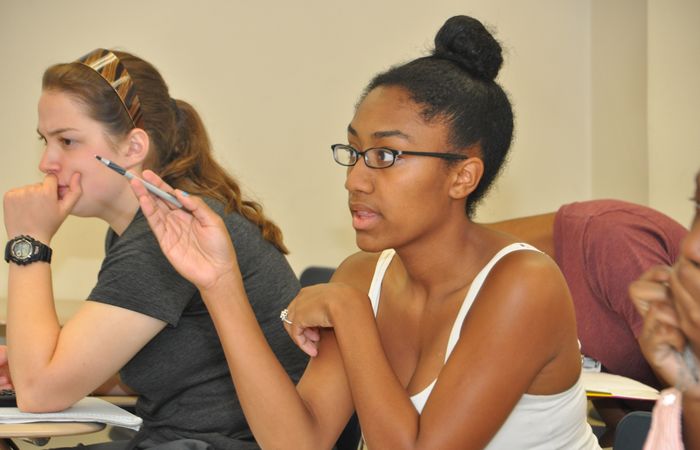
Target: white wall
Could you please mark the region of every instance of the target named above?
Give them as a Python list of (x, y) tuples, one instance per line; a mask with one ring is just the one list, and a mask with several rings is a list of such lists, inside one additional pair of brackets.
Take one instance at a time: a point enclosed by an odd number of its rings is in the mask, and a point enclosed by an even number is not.
[(591, 88), (592, 113), (591, 118), (592, 198), (621, 198), (647, 205), (649, 198), (648, 176), (647, 131), (647, 9), (645, 0), (593, 0), (592, 6), (591, 41), (592, 45)]
[(688, 200), (695, 192), (694, 176), (700, 167), (700, 126), (698, 122), (700, 103), (700, 84), (698, 80), (700, 68), (700, 3), (696, 0), (671, 0), (662, 2), (650, 0), (648, 19), (648, 82), (649, 204), (688, 224), (694, 211)]
[[(425, 53), (443, 20), (454, 14), (471, 14), (492, 27), (507, 50), (500, 80), (512, 98), (516, 115), (516, 137), (509, 166), (478, 214), (482, 221), (554, 210), (562, 203), (610, 192), (635, 201), (647, 199), (687, 221), (689, 188), (692, 174), (677, 177), (683, 186), (661, 182), (638, 167), (629, 175), (618, 169), (599, 178), (615, 180), (614, 172), (622, 172), (612, 191), (595, 178), (605, 157), (592, 151), (593, 144), (608, 145), (613, 133), (595, 125), (601, 79), (592, 71), (615, 35), (595, 33), (609, 7), (599, 0), (533, 0), (526, 2), (502, 0), (474, 0), (468, 3), (457, 0), (422, 2), (356, 0), (350, 3), (331, 0), (248, 2), (241, 0), (212, 0), (197, 3), (183, 0), (123, 0), (116, 9), (113, 2), (85, 0), (0, 0), (0, 128), (3, 150), (0, 154), (0, 190), (35, 181), (41, 177), (36, 168), (41, 148), (35, 137), (36, 109), (42, 71), (52, 63), (70, 61), (96, 47), (117, 47), (144, 57), (161, 70), (174, 95), (195, 104), (207, 125), (219, 160), (243, 183), (245, 190), (264, 203), (267, 213), (281, 226), (292, 253), (289, 258), (297, 273), (310, 264), (336, 265), (355, 248), (343, 186), (344, 170), (332, 162), (328, 145), (343, 141), (356, 99), (372, 74)], [(92, 287), (102, 254), (103, 224), (95, 220), (69, 219), (52, 244), (55, 249), (54, 275), (56, 298), (84, 298)], [(686, 40), (698, 42), (697, 7), (692, 0), (655, 3), (646, 14), (646, 2), (624, 1), (635, 14), (630, 30), (635, 40), (644, 38), (643, 22), (648, 13), (650, 101), (686, 102), (684, 95), (669, 99), (652, 88), (677, 77), (683, 61), (657, 74), (652, 67), (665, 54), (650, 41), (671, 39), (663, 29), (675, 16), (666, 17), (665, 4), (673, 5), (689, 26), (676, 29)], [(663, 135), (649, 134), (650, 168), (668, 148)], [(649, 122), (662, 131), (669, 123), (655, 104), (649, 107)], [(640, 108), (638, 101), (624, 104), (644, 88), (637, 87), (608, 120)], [(636, 70), (610, 74), (644, 87), (645, 72)], [(646, 162), (647, 148), (628, 148), (622, 161), (638, 156)], [(700, 166), (663, 157), (667, 170)], [(689, 80), (695, 70), (676, 82), (679, 90), (699, 88)], [(6, 267), (0, 268), (0, 293), (6, 290)], [(686, 160), (691, 158), (689, 143), (684, 142)], [(693, 117), (688, 109), (683, 109), (686, 118)], [(622, 36), (628, 25), (621, 21)], [(638, 67), (641, 56), (633, 59)]]

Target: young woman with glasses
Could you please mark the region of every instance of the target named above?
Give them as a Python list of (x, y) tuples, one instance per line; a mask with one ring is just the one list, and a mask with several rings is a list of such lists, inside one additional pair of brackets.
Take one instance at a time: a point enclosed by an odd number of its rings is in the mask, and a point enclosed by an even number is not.
[[(279, 228), (264, 215), (259, 204), (245, 200), (236, 181), (213, 159), (208, 137), (197, 112), (186, 102), (171, 98), (165, 81), (151, 64), (128, 53), (98, 49), (75, 62), (55, 65), (45, 71), (38, 111), (38, 133), (45, 146), (38, 168), (46, 175), (41, 183), (10, 190), (4, 197), (4, 217), (9, 241), (5, 256), (10, 264), (7, 336), (11, 376), (20, 409), (31, 412), (57, 411), (67, 408), (102, 385), (101, 394), (120, 388), (111, 376), (120, 371), (121, 381), (139, 396), (135, 410), (143, 420), (143, 427), (131, 441), (100, 444), (100, 448), (258, 449), (245, 420), (214, 325), (196, 287), (178, 274), (164, 256), (125, 177), (101, 164), (94, 156), (105, 158), (137, 175), (146, 167), (159, 173), (172, 185), (201, 195), (222, 219), (222, 232), (234, 239), (248, 298), (285, 376), (299, 379), (308, 358), (292, 344), (278, 320), (279, 311), (297, 294), (300, 285), (283, 255), (286, 251)], [(50, 241), (68, 215), (99, 218), (108, 224), (104, 258), (95, 285), (78, 313), (63, 326), (58, 323), (53, 303)]]
[[(268, 349), (243, 292), (236, 253), (218, 218), (198, 199), (175, 192), (188, 211), (178, 210), (153, 197), (139, 183), (132, 183), (162, 248), (177, 269), (200, 289), (222, 340), (236, 388), (254, 434), (263, 447), (279, 449), (330, 448), (353, 411), (357, 413), (369, 449), (599, 448), (586, 419), (586, 398), (579, 380), (581, 368), (573, 309), (567, 287), (555, 263), (545, 255), (507, 235), (489, 230), (470, 221), (473, 211), (500, 171), (511, 143), (513, 119), (508, 97), (494, 80), (502, 63), (500, 46), (482, 24), (473, 18), (459, 16), (449, 19), (437, 34), (434, 53), (376, 75), (364, 92), (348, 128), (348, 143), (332, 145), (333, 158), (347, 169), (348, 204), (361, 253), (348, 257), (336, 271), (331, 283), (304, 289), (280, 316), (295, 342), (313, 358), (296, 388)], [(167, 189), (153, 173), (145, 177)]]

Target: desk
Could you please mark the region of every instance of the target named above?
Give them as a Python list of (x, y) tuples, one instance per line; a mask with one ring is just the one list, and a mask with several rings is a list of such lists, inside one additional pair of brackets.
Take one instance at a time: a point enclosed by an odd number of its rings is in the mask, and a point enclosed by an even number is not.
[[(133, 396), (114, 396), (110, 397), (85, 398), (74, 405), (78, 408), (72, 412), (77, 416), (57, 414), (65, 420), (72, 420), (66, 422), (56, 421), (42, 417), (36, 417), (44, 422), (16, 423), (5, 423), (0, 420), (0, 450), (10, 449), (8, 439), (28, 438), (38, 441), (36, 445), (44, 445), (49, 438), (78, 435), (98, 432), (105, 428), (106, 424), (100, 420), (104, 418), (106, 423), (121, 424), (125, 426), (137, 425), (137, 419), (132, 415), (122, 411), (106, 402), (118, 403), (122, 406), (132, 406), (137, 398)], [(0, 408), (3, 417), (17, 417), (13, 412), (14, 408)], [(71, 421), (79, 416), (91, 422), (79, 420)], [(55, 419), (57, 415), (52, 415)]]
[(12, 449), (4, 439), (17, 438), (29, 438), (38, 439), (62, 436), (66, 436), (86, 434), (100, 431), (105, 428), (105, 424), (101, 423), (77, 422), (39, 422), (35, 423), (7, 424), (0, 423), (0, 450)]

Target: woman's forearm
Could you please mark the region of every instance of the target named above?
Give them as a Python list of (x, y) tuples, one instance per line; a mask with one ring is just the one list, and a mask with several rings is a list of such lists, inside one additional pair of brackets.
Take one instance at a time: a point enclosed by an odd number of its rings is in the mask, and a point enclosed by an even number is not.
[(57, 345), (60, 327), (55, 310), (52, 291), (51, 270), (49, 264), (39, 262), (24, 266), (10, 264), (8, 286), (7, 331), (8, 353), (12, 378), (17, 390), (20, 404), (30, 408), (39, 402), (45, 401), (41, 386), (46, 380), (46, 369), (50, 363)]
[(313, 416), (300, 396), (294, 384), (272, 351), (255, 317), (240, 279), (240, 275), (236, 274), (201, 292), (204, 301), (210, 313), (220, 338), (231, 373), (238, 397), (252, 431), (262, 448), (289, 449), (312, 449), (323, 448), (320, 443), (319, 429)]
[(416, 447), (420, 417), (389, 363), (383, 349), (370, 303), (366, 299), (362, 301), (348, 302), (334, 302), (330, 308), (336, 336), (350, 385), (356, 410), (360, 419), (364, 436), (369, 448), (411, 449)]

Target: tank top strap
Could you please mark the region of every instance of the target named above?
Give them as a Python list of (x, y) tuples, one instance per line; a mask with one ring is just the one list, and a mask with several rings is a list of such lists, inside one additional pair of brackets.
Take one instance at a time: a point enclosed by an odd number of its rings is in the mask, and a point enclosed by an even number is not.
[(490, 271), (497, 263), (502, 258), (508, 254), (513, 252), (522, 250), (541, 251), (531, 245), (523, 243), (514, 243), (505, 247), (495, 254), (492, 258), (475, 277), (467, 293), (456, 318), (451, 331), (445, 355), (445, 362), (447, 361), (456, 344), (459, 339), (463, 322)]
[(395, 250), (391, 249), (387, 249), (381, 253), (375, 267), (375, 271), (371, 283), (368, 294), (371, 302), (375, 317), (377, 314), (382, 283), (385, 273), (395, 254)]

